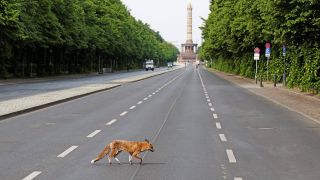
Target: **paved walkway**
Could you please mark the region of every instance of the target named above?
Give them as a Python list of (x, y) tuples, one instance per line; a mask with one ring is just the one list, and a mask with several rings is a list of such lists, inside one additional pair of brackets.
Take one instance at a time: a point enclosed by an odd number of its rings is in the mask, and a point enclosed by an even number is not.
[(320, 124), (320, 97), (318, 96), (312, 95), (298, 91), (299, 90), (288, 89), (282, 86), (282, 84), (277, 84), (277, 87), (273, 87), (273, 83), (269, 83), (263, 82), (264, 87), (260, 89), (259, 85), (255, 84), (255, 80), (250, 79), (235, 75), (217, 71), (211, 69), (207, 69), (210, 71), (224, 79), (228, 80), (230, 82), (248, 90), (260, 96), (262, 96), (293, 111), (297, 112), (302, 115)]
[[(86, 85), (74, 88), (67, 89), (44, 93), (42, 93), (35, 95), (19, 98), (2, 101), (0, 101), (0, 120), (20, 114), (45, 107), (72, 99), (73, 99), (94, 93), (110, 89), (116, 87), (121, 86), (121, 84), (133, 82), (145, 79), (162, 74), (179, 69), (181, 67), (176, 67), (176, 68), (168, 70), (154, 71), (156, 72), (140, 75), (134, 76), (126, 78), (119, 79), (108, 82), (98, 84), (94, 84)], [(14, 80), (12, 83), (9, 81), (4, 83), (8, 84), (24, 83), (24, 81), (18, 82)]]

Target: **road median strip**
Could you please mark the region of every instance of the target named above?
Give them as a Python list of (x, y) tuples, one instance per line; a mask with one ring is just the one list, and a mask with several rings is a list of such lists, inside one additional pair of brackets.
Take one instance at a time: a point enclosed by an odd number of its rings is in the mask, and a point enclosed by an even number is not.
[(120, 86), (120, 84), (93, 84), (90, 85), (74, 88), (44, 93), (36, 95), (20, 98), (8, 100), (0, 102), (0, 107), (4, 107), (0, 109), (0, 119), (2, 119), (13, 116), (43, 108), (53, 105), (85, 96), (95, 93), (113, 88)]

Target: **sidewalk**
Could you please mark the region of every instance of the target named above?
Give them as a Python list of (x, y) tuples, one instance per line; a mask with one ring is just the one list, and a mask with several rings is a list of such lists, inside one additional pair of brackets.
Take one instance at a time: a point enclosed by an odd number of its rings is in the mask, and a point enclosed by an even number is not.
[(247, 89), (255, 94), (263, 97), (275, 103), (283, 106), (290, 110), (294, 111), (320, 124), (320, 100), (319, 96), (312, 96), (309, 94), (297, 91), (297, 90), (288, 89), (282, 86), (282, 84), (277, 84), (277, 87), (273, 87), (273, 83), (263, 82), (264, 87), (260, 88), (259, 83), (255, 85), (255, 80), (250, 79), (242, 77), (237, 75), (225, 73), (210, 69), (206, 69), (209, 71), (230, 82), (243, 88)]
[[(81, 97), (92, 94), (98, 92), (103, 91), (120, 86), (123, 84), (138, 81), (162, 74), (180, 69), (179, 67), (173, 69), (167, 70), (156, 71), (152, 73), (123, 78), (103, 83), (86, 85), (74, 88), (67, 89), (55, 91), (51, 92), (43, 93), (22, 98), (11, 99), (11, 100), (0, 101), (0, 120), (15, 116), (21, 114), (43, 108), (60, 103)], [(25, 82), (18, 82), (14, 81), (12, 84), (21, 83)], [(10, 81), (5, 83), (10, 84)]]

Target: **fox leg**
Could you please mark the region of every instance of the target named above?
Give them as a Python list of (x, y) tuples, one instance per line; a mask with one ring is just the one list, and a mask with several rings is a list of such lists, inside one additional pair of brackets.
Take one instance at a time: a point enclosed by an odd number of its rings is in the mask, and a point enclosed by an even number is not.
[(112, 162), (112, 158), (116, 158), (115, 159), (120, 165), (120, 161), (115, 157), (122, 151), (115, 150), (117, 149), (112, 149), (110, 153), (108, 159), (110, 165)]
[(132, 163), (132, 155), (130, 153), (129, 157), (129, 161), (131, 165)]
[(120, 153), (122, 151), (118, 151), (114, 156), (115, 160), (119, 163), (117, 164), (121, 164), (121, 163), (118, 159), (117, 157)]
[(139, 152), (134, 152), (132, 156), (135, 157), (135, 158), (140, 160), (140, 164), (142, 164), (142, 159), (139, 155)]
[(110, 147), (108, 144), (104, 149), (98, 156), (98, 157), (92, 160), (91, 163), (92, 164), (93, 164), (98, 161), (105, 157), (110, 151)]

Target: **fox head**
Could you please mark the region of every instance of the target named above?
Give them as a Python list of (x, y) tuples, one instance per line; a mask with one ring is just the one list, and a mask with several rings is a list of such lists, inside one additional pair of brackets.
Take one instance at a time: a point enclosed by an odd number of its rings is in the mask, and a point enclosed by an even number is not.
[(150, 143), (148, 139), (145, 139), (145, 141), (147, 145), (146, 150), (153, 152), (154, 152), (154, 149), (152, 143)]

